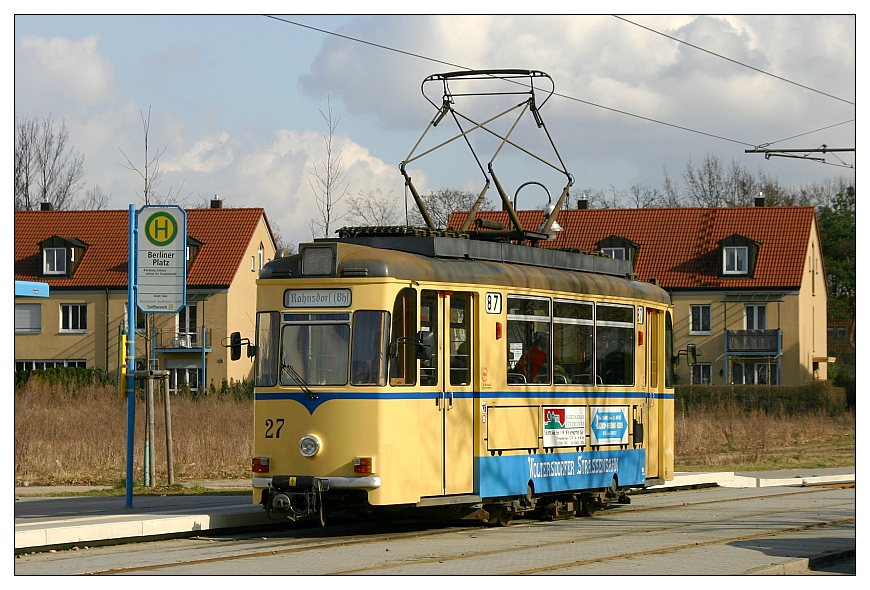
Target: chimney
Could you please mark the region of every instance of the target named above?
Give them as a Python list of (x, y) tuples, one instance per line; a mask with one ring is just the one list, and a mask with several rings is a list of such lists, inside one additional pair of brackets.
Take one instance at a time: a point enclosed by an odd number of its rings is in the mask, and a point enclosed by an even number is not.
[(583, 210), (588, 209), (588, 200), (586, 194), (582, 194), (584, 195), (579, 199), (578, 200), (578, 207), (576, 208)]
[(49, 202), (42, 202), (40, 205), (40, 210), (43, 211), (52, 211), (53, 207), (51, 203)]
[(210, 208), (214, 209), (218, 209), (222, 208), (222, 202), (217, 194), (215, 196), (210, 202)]
[(765, 199), (763, 193), (759, 193), (759, 194), (760, 195), (755, 198), (755, 206), (758, 207), (764, 207), (765, 205)]

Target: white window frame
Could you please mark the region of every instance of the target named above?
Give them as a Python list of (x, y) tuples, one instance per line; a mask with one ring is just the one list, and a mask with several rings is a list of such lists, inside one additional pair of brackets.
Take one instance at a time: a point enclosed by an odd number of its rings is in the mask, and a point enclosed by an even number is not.
[[(692, 368), (690, 377), (692, 385), (702, 384), (707, 385), (712, 384), (712, 363), (696, 363)], [(699, 375), (700, 379), (696, 379), (696, 371)]]
[(41, 304), (37, 303), (15, 303), (15, 334), (41, 334)]
[(61, 360), (16, 360), (16, 371), (25, 370), (42, 370), (54, 368), (67, 368), (72, 367), (87, 368), (86, 360), (82, 359), (70, 360), (72, 359), (63, 359)]
[[(708, 304), (692, 304), (690, 307), (689, 335), (708, 335), (712, 334), (712, 306)], [(695, 326), (695, 310), (696, 308), (700, 309), (699, 326)], [(703, 312), (705, 308), (707, 311), (707, 321), (708, 325), (706, 331), (704, 328), (704, 321)], [(701, 329), (695, 329), (696, 327)]]
[(739, 274), (743, 275), (748, 274), (748, 246), (725, 246), (723, 249), (723, 274)]
[[(744, 328), (747, 330), (766, 330), (766, 305), (762, 304), (747, 304), (744, 308)], [(763, 310), (760, 317), (758, 311)]]
[(43, 274), (48, 275), (62, 275), (67, 273), (67, 248), (43, 248)]
[(620, 260), (628, 260), (628, 255), (625, 247), (607, 247), (602, 249), (602, 253), (612, 258)]
[[(87, 333), (88, 327), (88, 321), (87, 304), (75, 303), (65, 303), (60, 305), (60, 320), (59, 324), (61, 333)], [(64, 324), (65, 316), (70, 327), (64, 328)], [(80, 312), (84, 309), (84, 315)], [(72, 327), (74, 324), (79, 324), (75, 327)]]

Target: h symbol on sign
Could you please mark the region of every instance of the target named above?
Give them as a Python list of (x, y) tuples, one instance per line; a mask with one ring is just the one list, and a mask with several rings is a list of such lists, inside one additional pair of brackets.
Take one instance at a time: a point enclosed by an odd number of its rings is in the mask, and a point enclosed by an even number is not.
[(157, 218), (153, 220), (152, 234), (155, 239), (168, 239), (170, 230), (169, 225), (169, 220), (164, 218)]

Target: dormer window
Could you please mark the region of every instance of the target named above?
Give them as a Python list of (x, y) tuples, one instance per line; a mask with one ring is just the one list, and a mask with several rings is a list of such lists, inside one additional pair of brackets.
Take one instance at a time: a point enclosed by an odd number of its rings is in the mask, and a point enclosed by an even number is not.
[(47, 248), (43, 250), (43, 274), (50, 275), (66, 274), (67, 270), (67, 248)]
[(58, 236), (53, 236), (40, 242), (40, 247), (42, 262), (41, 275), (47, 277), (59, 277), (72, 278), (89, 245), (77, 239)]
[(189, 271), (204, 243), (188, 235), (185, 250), (186, 270)]
[(723, 247), (723, 274), (748, 274), (748, 247), (744, 246)]
[(628, 260), (635, 264), (640, 245), (626, 238), (616, 235), (612, 235), (599, 241), (596, 245), (597, 249), (605, 255), (615, 259), (624, 260)]
[(626, 249), (621, 247), (615, 248), (611, 248), (602, 248), (601, 250), (603, 254), (612, 258), (622, 260), (627, 260)]
[(755, 264), (761, 244), (738, 234), (734, 234), (719, 241), (720, 248), (721, 264), (719, 274), (720, 278), (751, 278), (754, 274)]

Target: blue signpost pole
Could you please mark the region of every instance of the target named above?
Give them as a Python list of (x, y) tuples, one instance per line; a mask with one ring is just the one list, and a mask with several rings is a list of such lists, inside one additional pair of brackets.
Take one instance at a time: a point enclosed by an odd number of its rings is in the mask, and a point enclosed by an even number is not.
[(127, 313), (128, 321), (127, 358), (127, 424), (126, 487), (126, 507), (131, 508), (133, 504), (133, 466), (134, 444), (135, 414), (135, 349), (136, 305), (136, 238), (137, 234), (135, 205), (130, 204), (129, 209), (129, 249), (128, 272), (128, 308)]

